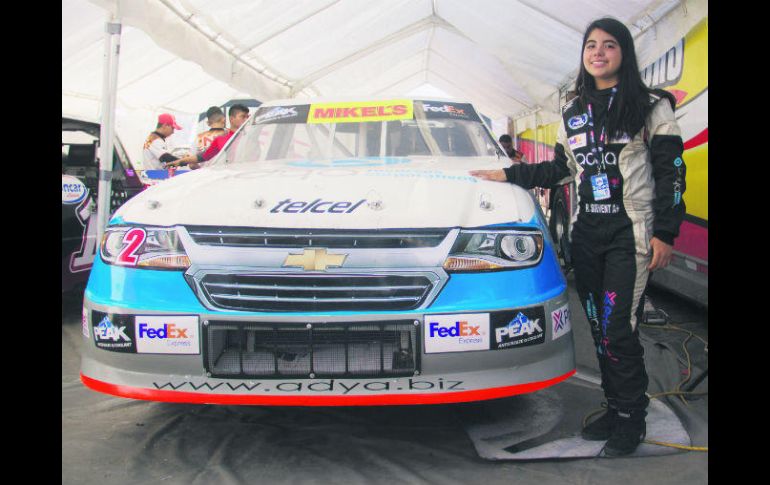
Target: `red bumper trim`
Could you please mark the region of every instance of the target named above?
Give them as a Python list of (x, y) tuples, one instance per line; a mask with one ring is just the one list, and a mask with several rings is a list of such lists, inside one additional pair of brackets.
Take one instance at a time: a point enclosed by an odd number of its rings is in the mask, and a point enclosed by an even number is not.
[(337, 396), (282, 396), (219, 394), (212, 394), (140, 388), (110, 384), (80, 374), (81, 380), (85, 386), (96, 391), (121, 397), (144, 400), (185, 403), (233, 405), (318, 406), (354, 406), (442, 404), (489, 400), (533, 392), (556, 384), (565, 380), (575, 374), (575, 369), (563, 375), (548, 380), (524, 384), (488, 389), (425, 394), (400, 394)]

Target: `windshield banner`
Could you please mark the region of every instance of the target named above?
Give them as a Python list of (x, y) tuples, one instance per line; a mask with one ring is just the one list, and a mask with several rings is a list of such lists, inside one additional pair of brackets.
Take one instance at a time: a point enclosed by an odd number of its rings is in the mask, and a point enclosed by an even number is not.
[(387, 100), (387, 101), (332, 103), (312, 104), (307, 120), (308, 124), (326, 123), (363, 122), (403, 120), (413, 118), (413, 102), (409, 100)]
[(425, 114), (426, 119), (456, 119), (481, 122), (481, 121), (471, 104), (461, 103), (457, 103), (442, 101), (421, 101)]
[(310, 105), (293, 105), (291, 106), (279, 106), (261, 107), (255, 112), (253, 124), (278, 123), (304, 123), (307, 118)]

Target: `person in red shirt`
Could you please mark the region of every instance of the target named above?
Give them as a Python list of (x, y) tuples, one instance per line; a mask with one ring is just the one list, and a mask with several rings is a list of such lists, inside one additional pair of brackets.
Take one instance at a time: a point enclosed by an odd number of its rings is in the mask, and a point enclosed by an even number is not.
[(191, 169), (198, 169), (200, 163), (210, 160), (220, 152), (230, 138), (243, 124), (249, 118), (249, 108), (241, 104), (236, 104), (230, 107), (229, 115), (230, 127), (228, 132), (215, 138), (206, 150), (202, 153), (187, 156), (166, 164), (166, 167), (173, 166), (178, 166), (188, 164)]
[(226, 119), (224, 113), (220, 107), (216, 106), (212, 106), (206, 111), (207, 123), (209, 130), (199, 133), (196, 137), (196, 145), (198, 154), (199, 153), (203, 152), (208, 148), (215, 138), (226, 133)]

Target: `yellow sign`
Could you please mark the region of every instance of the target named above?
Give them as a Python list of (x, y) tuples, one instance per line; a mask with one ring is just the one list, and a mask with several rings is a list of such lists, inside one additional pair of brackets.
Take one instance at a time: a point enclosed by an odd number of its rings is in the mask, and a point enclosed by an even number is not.
[(284, 262), (283, 267), (301, 267), (306, 271), (314, 270), (317, 271), (322, 271), (332, 266), (336, 267), (340, 267), (348, 255), (337, 255), (327, 254), (326, 249), (315, 250), (313, 249), (305, 249), (302, 254), (290, 254)]
[(413, 102), (409, 100), (388, 100), (386, 101), (311, 104), (307, 123), (333, 123), (387, 121), (409, 119), (413, 118)]

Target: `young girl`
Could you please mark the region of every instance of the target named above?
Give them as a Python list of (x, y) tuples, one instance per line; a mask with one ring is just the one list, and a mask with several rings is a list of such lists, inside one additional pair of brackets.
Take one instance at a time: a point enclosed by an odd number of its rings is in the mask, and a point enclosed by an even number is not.
[(579, 199), (579, 213), (572, 232), (572, 255), (577, 290), (589, 322), (596, 347), (608, 412), (582, 430), (583, 438), (591, 440), (607, 440), (605, 454), (615, 456), (629, 454), (635, 450), (646, 434), (647, 378), (637, 326), (642, 309), (640, 302), (650, 271), (667, 266), (671, 258), (672, 246), (684, 214), (685, 166), (682, 159), (683, 143), (674, 115), (675, 98), (668, 92), (648, 89), (641, 80), (631, 33), (620, 21), (603, 17), (591, 23), (584, 34), (580, 72), (576, 81), (577, 96), (564, 107), (552, 161), (535, 164), (517, 164), (505, 169), (470, 171), (471, 175), (491, 181), (507, 181), (529, 189), (533, 187), (550, 187), (566, 177), (575, 177)]

